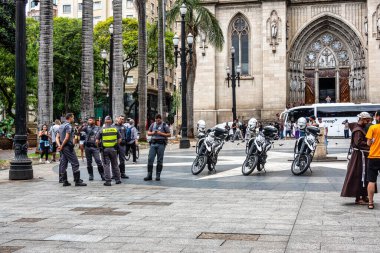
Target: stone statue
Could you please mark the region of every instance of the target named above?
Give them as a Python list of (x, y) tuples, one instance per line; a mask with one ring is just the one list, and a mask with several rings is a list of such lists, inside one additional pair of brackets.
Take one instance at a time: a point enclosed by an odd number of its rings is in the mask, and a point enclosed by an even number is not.
[(377, 31), (380, 35), (380, 16), (377, 20), (377, 24), (376, 22), (377, 26), (376, 24), (377, 28)]
[(275, 20), (273, 20), (271, 26), (271, 37), (274, 39), (278, 38), (277, 37), (278, 32), (277, 21)]

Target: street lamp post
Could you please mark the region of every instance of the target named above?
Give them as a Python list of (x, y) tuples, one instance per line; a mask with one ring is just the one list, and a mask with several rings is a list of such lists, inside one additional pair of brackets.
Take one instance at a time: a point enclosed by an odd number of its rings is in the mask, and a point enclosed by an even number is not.
[(26, 112), (26, 23), (25, 10), (26, 0), (16, 0), (16, 43), (15, 47), (16, 57), (15, 93), (16, 99), (16, 115), (15, 128), (16, 132), (14, 138), (15, 159), (11, 161), (9, 176), (9, 180), (25, 180), (33, 178), (33, 172), (32, 163), (27, 155), (28, 145), (27, 141)]
[(113, 24), (111, 24), (109, 28), (110, 38), (110, 54), (109, 73), (109, 92), (108, 90), (109, 96), (109, 116), (113, 117), (112, 98), (113, 88), (112, 90), (113, 84), (113, 45)]
[(187, 38), (188, 50), (186, 49), (185, 20), (185, 16), (187, 12), (186, 4), (182, 4), (180, 8), (181, 18), (181, 44), (180, 53), (178, 50), (179, 39), (178, 35), (174, 35), (173, 42), (175, 49), (175, 62), (177, 67), (177, 58), (179, 53), (181, 56), (181, 71), (182, 93), (182, 122), (181, 135), (182, 137), (180, 141), (180, 148), (182, 149), (186, 148), (190, 148), (190, 142), (188, 138), (187, 131), (187, 108), (186, 97), (187, 91), (186, 62), (186, 57), (188, 53), (190, 57), (190, 65), (192, 61), (192, 54), (193, 36), (190, 32)]
[(236, 81), (238, 81), (238, 87), (240, 87), (240, 74), (241, 70), (239, 64), (236, 68), (236, 71), (235, 68), (235, 48), (233, 47), (231, 47), (231, 75), (229, 67), (226, 68), (227, 76), (226, 80), (227, 78), (228, 88), (229, 86), (229, 81), (231, 81), (232, 85), (232, 104), (233, 122), (237, 119), (236, 106)]

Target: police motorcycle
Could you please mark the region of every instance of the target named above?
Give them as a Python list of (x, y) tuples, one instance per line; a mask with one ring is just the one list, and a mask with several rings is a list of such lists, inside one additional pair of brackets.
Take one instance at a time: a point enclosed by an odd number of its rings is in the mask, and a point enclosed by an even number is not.
[(215, 173), (215, 166), (217, 162), (218, 155), (224, 144), (226, 138), (228, 134), (228, 130), (224, 128), (219, 127), (215, 127), (206, 131), (205, 130), (205, 124), (198, 124), (198, 137), (199, 139), (196, 146), (196, 151), (197, 155), (192, 165), (191, 170), (192, 174), (196, 175), (202, 172), (206, 165), (208, 166), (209, 174)]
[(249, 140), (246, 145), (246, 152), (247, 156), (242, 166), (242, 174), (246, 176), (250, 175), (254, 171), (255, 167), (259, 171), (265, 170), (265, 166), (267, 158), (267, 153), (271, 148), (277, 135), (278, 131), (274, 126), (268, 126), (264, 127), (262, 132), (259, 132), (256, 136), (256, 130), (257, 120), (253, 117), (248, 123), (248, 130), (250, 135), (251, 135)]
[(298, 119), (297, 123), (300, 129), (300, 131), (305, 133), (305, 135), (296, 140), (294, 151), (294, 159), (291, 166), (291, 170), (294, 175), (301, 175), (310, 169), (310, 165), (313, 159), (318, 140), (317, 136), (320, 134), (320, 129), (315, 126), (307, 126), (307, 122), (304, 117)]

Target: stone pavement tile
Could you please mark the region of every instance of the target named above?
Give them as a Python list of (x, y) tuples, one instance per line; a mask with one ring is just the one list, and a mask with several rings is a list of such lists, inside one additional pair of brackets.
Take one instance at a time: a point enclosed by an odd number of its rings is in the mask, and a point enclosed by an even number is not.
[(250, 252), (251, 253), (284, 253), (284, 249), (280, 248), (282, 249), (268, 249), (256, 248), (252, 248)]
[(321, 243), (309, 242), (299, 242), (292, 240), (291, 239), (287, 245), (286, 249), (292, 249), (301, 251), (316, 250), (320, 250), (321, 246)]
[(380, 246), (379, 233), (375, 233), (377, 234), (377, 237), (365, 238), (367, 237), (353, 238), (355, 244), (364, 245), (377, 245), (379, 246), (379, 250), (380, 250)]
[(251, 252), (251, 248), (243, 248), (225, 247), (226, 248), (220, 247), (207, 247), (203, 246), (191, 245), (192, 246), (187, 246), (180, 252), (183, 253), (206, 253), (204, 252), (211, 253), (230, 253), (234, 252), (245, 253), (249, 253)]
[(149, 231), (149, 230), (141, 234), (142, 237), (159, 238), (197, 238), (201, 232), (197, 229), (193, 230), (195, 231), (184, 228), (181, 228), (175, 231), (169, 231), (157, 232)]
[(314, 236), (305, 234), (304, 236), (291, 236), (289, 242), (290, 243), (326, 243), (345, 244), (354, 244), (354, 238), (350, 237), (343, 237), (327, 236), (329, 237)]
[(83, 251), (85, 249), (77, 248), (72, 248), (68, 249), (56, 247), (48, 247), (32, 246), (34, 247), (29, 247), (21, 249), (22, 250), (17, 251), (17, 253), (37, 253), (35, 252), (42, 253), (53, 253), (51, 252), (58, 253), (78, 253)]
[(126, 252), (143, 251), (147, 251), (156, 252), (164, 250), (168, 252), (181, 252), (184, 248), (184, 246), (178, 245), (166, 245), (146, 244), (125, 244), (120, 248), (117, 250), (120, 252)]
[(328, 252), (333, 251), (346, 251), (367, 252), (380, 252), (379, 245), (375, 245), (355, 244), (339, 244), (325, 243), (321, 243), (321, 250), (324, 251)]
[(33, 246), (44, 247), (56, 247), (61, 245), (65, 242), (56, 241), (52, 241), (34, 240), (28, 240), (16, 239), (18, 240), (13, 240), (3, 244), (0, 246), (22, 246), (29, 247)]
[(349, 231), (322, 231), (322, 236), (326, 236), (327, 237), (331, 236), (344, 237), (353, 237), (357, 238), (362, 237), (366, 238), (369, 237), (374, 238), (372, 237), (378, 238), (380, 234), (376, 233), (365, 232)]
[(46, 238), (43, 240), (50, 241), (63, 241), (82, 242), (98, 242), (106, 238), (106, 236), (96, 235), (89, 235), (67, 234), (56, 234), (54, 235)]
[(105, 229), (97, 230), (93, 230), (87, 234), (90, 235), (96, 235), (113, 236), (117, 237), (119, 236), (124, 237), (122, 236), (130, 237), (137, 236), (135, 237), (144, 235), (144, 233), (146, 233), (145, 229), (137, 230), (131, 230), (127, 228), (123, 230), (118, 229), (114, 229), (104, 228)]
[(289, 240), (289, 236), (275, 235), (260, 235), (258, 239), (258, 241), (262, 241), (275, 242), (287, 242)]
[(276, 229), (287, 230), (291, 231), (293, 228), (293, 224), (278, 224), (268, 223), (267, 225), (266, 223), (265, 229)]
[(156, 244), (160, 243), (162, 239), (160, 238), (156, 238), (140, 237), (136, 237), (118, 236), (110, 236), (100, 241), (103, 243), (114, 243), (133, 244)]
[[(285, 253), (298, 253), (302, 252), (313, 253), (319, 253), (322, 251), (318, 250), (313, 250), (307, 249), (309, 250), (303, 249), (286, 249)], [(252, 253), (254, 253), (253, 251)], [(342, 251), (341, 253), (343, 253)]]
[(75, 248), (86, 249), (92, 249), (94, 253), (95, 252), (101, 252), (104, 250), (113, 250), (116, 252), (124, 252), (118, 250), (125, 244), (121, 243), (105, 243), (99, 242), (95, 243), (91, 242), (64, 242), (63, 244), (59, 246), (60, 248), (65, 249)]
[(243, 248), (250, 248), (271, 249), (276, 250), (281, 249), (284, 251), (286, 247), (287, 243), (288, 242), (277, 242), (257, 241), (227, 241), (220, 247), (225, 248), (238, 248), (236, 249)]
[(159, 244), (157, 245), (163, 245), (161, 246), (170, 245), (180, 245), (187, 246), (196, 245), (208, 247), (219, 247), (222, 243), (223, 245), (224, 240), (216, 239), (206, 239), (186, 238), (161, 238), (161, 240)]

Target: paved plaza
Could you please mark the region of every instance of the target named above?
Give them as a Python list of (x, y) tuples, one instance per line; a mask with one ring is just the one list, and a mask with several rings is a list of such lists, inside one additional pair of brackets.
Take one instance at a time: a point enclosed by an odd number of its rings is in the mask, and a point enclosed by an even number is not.
[[(329, 140), (329, 155), (338, 157), (338, 161), (312, 163), (312, 173), (308, 172), (301, 176), (293, 176), (290, 170), (293, 141), (277, 141), (269, 154), (265, 173), (256, 171), (250, 176), (243, 176), (240, 169), (245, 157), (244, 143), (227, 143), (221, 152), (216, 174), (208, 175), (207, 170), (197, 176), (191, 175), (190, 168), (195, 156), (195, 147), (185, 151), (177, 149), (178, 144), (168, 146), (162, 181), (145, 182), (147, 149), (142, 151), (137, 165), (127, 164), (127, 174), (131, 177), (119, 185), (105, 187), (97, 174), (94, 182), (88, 182), (85, 162), (81, 162), (82, 178), (88, 183), (87, 187), (63, 187), (58, 182), (58, 163), (34, 166), (35, 179), (28, 181), (7, 181), (9, 170), (0, 170), (0, 252), (380, 252), (380, 202), (375, 210), (368, 210), (366, 206), (353, 205), (354, 199), (340, 198), (340, 192), (346, 172), (348, 140)], [(72, 175), (70, 169), (69, 178), (72, 183)]]

